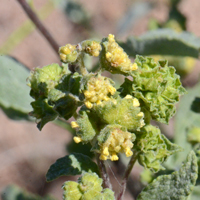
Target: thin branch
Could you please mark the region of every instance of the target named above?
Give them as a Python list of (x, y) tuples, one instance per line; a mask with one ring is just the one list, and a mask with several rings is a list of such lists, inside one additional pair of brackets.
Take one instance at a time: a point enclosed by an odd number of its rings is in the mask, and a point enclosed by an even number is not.
[(137, 159), (138, 154), (137, 152), (133, 152), (133, 156), (131, 158), (124, 174), (121, 185), (121, 189), (119, 194), (117, 198), (117, 200), (122, 200), (123, 196), (125, 192), (128, 179), (132, 169)]
[(111, 185), (109, 177), (107, 171), (106, 173), (106, 168), (104, 163), (105, 162), (99, 159), (99, 154), (96, 154), (96, 158), (98, 166), (99, 166), (100, 174), (100, 175), (103, 180), (103, 188), (107, 188), (112, 189), (112, 185)]
[[(138, 178), (138, 176), (132, 173), (129, 176), (127, 183), (127, 189), (131, 196), (132, 196), (133, 200), (136, 199), (136, 198), (141, 191), (143, 186), (142, 185)], [(114, 162), (117, 173), (120, 177), (121, 173), (121, 172), (126, 170), (126, 166), (122, 161), (120, 158), (117, 162)], [(121, 187), (121, 182), (120, 185)]]
[(32, 21), (35, 25), (40, 31), (47, 40), (56, 53), (57, 55), (58, 53), (59, 45), (57, 43), (54, 39), (49, 32), (42, 23), (38, 17), (28, 4), (26, 1), (27, 0), (17, 0), (23, 8), (24, 10), (28, 16)]

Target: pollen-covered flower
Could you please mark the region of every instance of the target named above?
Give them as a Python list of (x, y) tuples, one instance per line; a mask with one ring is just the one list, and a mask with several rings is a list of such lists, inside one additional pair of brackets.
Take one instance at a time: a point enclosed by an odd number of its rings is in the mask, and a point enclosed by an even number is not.
[(98, 144), (100, 149), (99, 150), (95, 150), (99, 153), (100, 153), (100, 158), (101, 160), (105, 160), (109, 159), (113, 161), (115, 161), (119, 159), (117, 154), (120, 153), (126, 153), (124, 154), (128, 157), (132, 156), (133, 152), (131, 150), (133, 147), (133, 143), (135, 139), (135, 134), (128, 132), (126, 129), (119, 125), (115, 124), (113, 125), (108, 125), (103, 129), (101, 131), (98, 137), (97, 136)]
[(111, 95), (115, 95), (114, 94), (116, 91), (115, 87), (113, 87), (111, 80), (106, 77), (99, 75), (90, 74), (87, 81), (85, 82), (84, 80), (84, 84), (86, 84), (86, 87), (85, 85), (83, 90), (84, 98), (85, 96), (84, 102), (87, 108), (89, 108), (89, 109), (93, 107), (93, 104), (101, 104), (102, 101), (106, 101), (109, 100)]
[(82, 50), (84, 51), (91, 56), (97, 57), (97, 55), (98, 57), (101, 50), (101, 46), (99, 42), (92, 40), (85, 40), (87, 41), (83, 41), (81, 44)]
[(59, 53), (61, 61), (65, 63), (71, 63), (75, 62), (78, 56), (78, 52), (76, 48), (76, 45), (66, 44), (66, 45), (59, 48)]
[(118, 73), (125, 74), (129, 73), (129, 72), (137, 69), (138, 68), (136, 63), (133, 64), (126, 53), (124, 51), (118, 44), (115, 40), (114, 37), (114, 35), (110, 34), (109, 35), (109, 36), (103, 40), (102, 44), (103, 48), (100, 58), (101, 60), (102, 68), (104, 68), (112, 73)]

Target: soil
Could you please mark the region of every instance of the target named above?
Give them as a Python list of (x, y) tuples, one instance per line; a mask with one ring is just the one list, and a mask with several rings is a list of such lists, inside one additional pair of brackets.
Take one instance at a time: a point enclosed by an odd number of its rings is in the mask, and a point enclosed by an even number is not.
[[(65, 145), (70, 142), (72, 137), (70, 133), (52, 123), (48, 123), (41, 132), (36, 127), (35, 123), (23, 121), (15, 121), (11, 120), (0, 110), (0, 180), (0, 193), (8, 184), (16, 184), (29, 191), (42, 195), (49, 193), (59, 199), (62, 199), (62, 191), (61, 187), (64, 181), (69, 180), (74, 180), (74, 177), (65, 178), (61, 178), (51, 183), (46, 183), (45, 179), (45, 175), (50, 165), (57, 159), (66, 155)], [(134, 2), (133, 0), (89, 0), (80, 2), (91, 17), (91, 25), (93, 32), (88, 31), (87, 27), (72, 23), (61, 8), (56, 7), (51, 13), (43, 22), (46, 27), (60, 46), (69, 43), (75, 44), (89, 37), (101, 38), (106, 37), (110, 32), (118, 36), (117, 27), (119, 27), (120, 21)], [(49, 45), (48, 43), (38, 30), (34, 30), (8, 53), (16, 58), (31, 69), (44, 66), (56, 62), (60, 62), (58, 56)], [(11, 35), (27, 20), (27, 16), (16, 0), (0, 0), (0, 48)], [(155, 17), (163, 22), (167, 17), (168, 9), (167, 4), (167, 0), (154, 1), (155, 5), (151, 11), (139, 19), (120, 35), (120, 40), (124, 40), (129, 35), (139, 35), (145, 32), (147, 28), (148, 21), (150, 17)], [(200, 36), (200, 26), (198, 26), (200, 15), (200, 0), (182, 0), (180, 6), (181, 12), (187, 16), (187, 29), (197, 36)], [(185, 80), (188, 85), (193, 85), (198, 81), (200, 70), (200, 64), (198, 60), (193, 71)], [(36, 11), (43, 7), (47, 1), (34, 0), (34, 7)], [(140, 169), (137, 165), (133, 175), (138, 179)], [(133, 199), (133, 198), (128, 190), (125, 197), (126, 200)], [(118, 182), (114, 188), (120, 188)], [(113, 182), (117, 182), (114, 178)]]

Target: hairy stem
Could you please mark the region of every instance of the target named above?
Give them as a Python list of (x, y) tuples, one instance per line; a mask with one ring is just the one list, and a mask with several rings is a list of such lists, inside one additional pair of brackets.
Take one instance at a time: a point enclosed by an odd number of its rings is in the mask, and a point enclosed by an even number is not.
[(125, 192), (128, 179), (129, 176), (134, 165), (136, 161), (138, 156), (138, 152), (134, 151), (132, 156), (126, 169), (123, 177), (121, 185), (121, 189), (118, 195), (117, 200), (122, 200), (123, 198), (123, 196)]
[(32, 21), (35, 25), (40, 31), (47, 40), (56, 53), (57, 55), (58, 53), (59, 45), (57, 43), (46, 28), (44, 26), (38, 17), (28, 4), (26, 1), (27, 0), (17, 0), (23, 8), (26, 13), (28, 16)]
[(88, 72), (85, 66), (84, 59), (85, 54), (84, 54), (82, 51), (78, 57), (77, 62), (78, 64), (76, 68), (76, 71), (81, 74), (84, 75), (88, 74)]
[(96, 158), (98, 166), (100, 171), (100, 175), (103, 180), (103, 188), (107, 188), (112, 189), (112, 186), (110, 182), (109, 176), (108, 176), (104, 162), (104, 161), (99, 159), (99, 154), (96, 154)]

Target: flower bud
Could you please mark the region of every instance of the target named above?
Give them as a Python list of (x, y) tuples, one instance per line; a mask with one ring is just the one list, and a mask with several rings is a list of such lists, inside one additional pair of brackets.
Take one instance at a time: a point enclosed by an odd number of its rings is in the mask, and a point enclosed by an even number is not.
[(65, 63), (71, 63), (75, 62), (78, 56), (78, 52), (76, 48), (76, 45), (66, 44), (66, 45), (59, 48), (59, 53), (61, 61)]
[(97, 55), (98, 57), (101, 50), (101, 46), (99, 42), (91, 40), (86, 40), (81, 43), (82, 51), (83, 51), (91, 56), (97, 57)]

